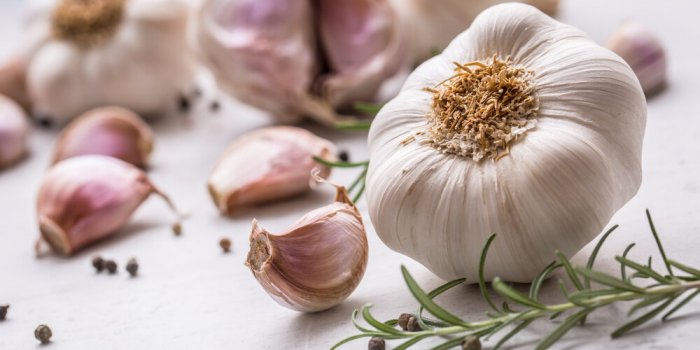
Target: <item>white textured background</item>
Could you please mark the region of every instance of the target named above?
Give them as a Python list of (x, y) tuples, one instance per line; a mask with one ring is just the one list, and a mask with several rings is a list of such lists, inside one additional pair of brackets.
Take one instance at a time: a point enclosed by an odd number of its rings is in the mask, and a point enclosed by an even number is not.
[[(40, 349), (33, 336), (34, 327), (43, 322), (51, 326), (55, 334), (50, 349), (322, 349), (355, 332), (349, 321), (351, 310), (369, 302), (374, 303), (377, 317), (384, 320), (416, 308), (399, 274), (399, 264), (406, 264), (426, 289), (443, 283), (412, 261), (386, 249), (369, 226), (370, 260), (366, 276), (356, 292), (340, 306), (321, 314), (299, 314), (280, 307), (265, 294), (243, 264), (251, 218), (255, 216), (273, 232), (284, 229), (305, 212), (332, 200), (331, 190), (319, 191), (303, 198), (248, 212), (232, 220), (219, 217), (209, 199), (204, 184), (217, 156), (234, 137), (269, 122), (260, 113), (236, 104), (227, 104), (219, 114), (207, 114), (206, 103), (213, 96), (210, 92), (194, 115), (191, 127), (180, 117), (153, 125), (158, 136), (151, 176), (155, 183), (173, 196), (177, 204), (195, 215), (185, 224), (183, 238), (172, 237), (168, 224), (172, 218), (157, 197), (146, 202), (119, 237), (91, 248), (70, 259), (52, 257), (35, 260), (31, 248), (38, 233), (34, 219), (34, 201), (38, 184), (46, 166), (56, 132), (36, 130), (31, 138), (31, 156), (16, 167), (0, 172), (0, 304), (11, 303), (8, 320), (0, 323), (0, 349)], [(644, 208), (651, 209), (670, 256), (700, 266), (700, 116), (697, 105), (700, 92), (698, 3), (694, 1), (650, 1), (564, 0), (559, 19), (579, 27), (601, 44), (624, 18), (636, 18), (657, 33), (666, 45), (670, 59), (669, 89), (650, 101), (644, 152), (644, 180), (640, 193), (611, 220), (621, 226), (599, 257), (600, 266), (617, 272), (617, 266), (604, 264), (631, 242), (638, 243), (631, 256), (642, 259), (651, 254), (660, 263), (644, 217)], [(674, 320), (663, 325), (657, 321), (619, 340), (611, 341), (607, 334), (621, 323), (627, 306), (594, 314), (586, 327), (573, 330), (556, 348), (695, 349), (700, 341), (700, 298)], [(20, 1), (1, 1), (0, 6), (0, 57), (5, 57), (20, 41)], [(482, 317), (485, 310), (475, 287), (460, 287), (441, 298), (440, 302), (470, 319)], [(136, 256), (141, 264), (141, 276), (131, 280), (123, 270), (117, 276), (95, 275), (89, 261), (94, 254), (116, 259), (122, 268), (129, 256)], [(320, 133), (336, 141), (341, 148), (349, 149), (354, 160), (366, 159), (365, 134)], [(510, 343), (524, 349), (532, 347), (552, 326), (544, 322)], [(225, 234), (234, 239), (234, 254), (221, 255), (217, 241)], [(332, 179), (345, 184), (354, 177), (353, 171), (337, 171)], [(555, 282), (546, 283), (545, 296), (558, 294)], [(347, 349), (367, 348), (364, 340), (348, 344)], [(359, 208), (365, 213), (365, 203), (360, 201)]]

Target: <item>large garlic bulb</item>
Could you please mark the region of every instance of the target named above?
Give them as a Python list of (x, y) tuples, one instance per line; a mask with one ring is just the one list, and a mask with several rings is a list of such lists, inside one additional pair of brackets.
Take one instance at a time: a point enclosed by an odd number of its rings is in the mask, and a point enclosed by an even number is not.
[(160, 113), (173, 104), (177, 96), (193, 82), (194, 60), (188, 45), (186, 35), (190, 5), (180, 0), (65, 0), (45, 1), (36, 3), (32, 10), (28, 31), (32, 36), (31, 58), (27, 73), (27, 82), (30, 95), (35, 104), (35, 112), (44, 118), (63, 123), (90, 109), (105, 105), (119, 105), (143, 115), (154, 115)]
[(619, 56), (596, 44), (578, 29), (559, 23), (531, 6), (512, 3), (491, 7), (478, 16), (470, 28), (452, 41), (445, 51), (417, 68), (409, 77), (400, 94), (381, 110), (370, 128), (369, 143), (371, 164), (367, 178), (367, 198), (370, 216), (377, 233), (388, 246), (415, 259), (443, 278), (467, 277), (472, 282), (476, 281), (478, 261), (484, 242), (491, 233), (498, 233), (486, 262), (486, 278), (500, 277), (509, 281), (528, 282), (550, 262), (556, 248), (568, 255), (574, 254), (600, 232), (614, 213), (637, 192), (641, 181), (641, 150), (646, 118), (646, 104), (640, 85), (631, 69)]

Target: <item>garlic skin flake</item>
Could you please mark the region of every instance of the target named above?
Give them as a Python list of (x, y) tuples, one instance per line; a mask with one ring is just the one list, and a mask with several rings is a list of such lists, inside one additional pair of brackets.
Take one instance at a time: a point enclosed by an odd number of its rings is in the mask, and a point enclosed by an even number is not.
[(619, 55), (630, 65), (640, 82), (644, 91), (647, 95), (651, 95), (662, 90), (666, 84), (667, 64), (667, 59), (665, 51), (661, 42), (649, 29), (636, 22), (629, 21), (624, 23), (620, 26), (609, 40), (606, 46), (611, 50)]
[[(490, 233), (498, 233), (485, 264), (485, 279), (490, 280), (497, 276), (509, 281), (530, 282), (552, 259), (557, 248), (570, 257), (601, 232), (614, 213), (636, 194), (641, 182), (641, 152), (646, 120), (646, 105), (643, 92), (632, 70), (619, 56), (596, 44), (578, 29), (557, 22), (531, 6), (511, 3), (491, 7), (479, 15), (469, 29), (460, 35), (440, 54), (420, 66), (410, 75), (401, 92), (380, 111), (372, 124), (368, 139), (371, 161), (368, 172), (366, 193), (370, 217), (378, 235), (390, 248), (414, 258), (443, 279), (465, 277), (475, 283), (481, 250)], [(452, 82), (477, 87), (472, 91), (458, 93)], [(456, 108), (474, 111), (474, 116), (447, 108), (448, 101)], [(455, 126), (451, 135), (442, 128), (451, 123)], [(468, 136), (467, 127), (476, 128), (473, 136)], [(471, 104), (486, 96), (488, 102)], [(510, 104), (517, 96), (523, 103)], [(524, 126), (508, 126), (507, 121)], [(460, 98), (471, 103), (456, 103)], [(468, 153), (475, 145), (477, 152)]]
[(281, 305), (300, 312), (315, 312), (325, 310), (337, 305), (348, 297), (358, 285), (364, 275), (368, 258), (368, 244), (362, 218), (343, 187), (338, 187), (335, 202), (327, 206), (311, 211), (301, 218), (286, 232), (279, 234), (273, 234), (261, 228), (255, 219), (250, 237), (250, 250), (247, 256), (246, 263), (255, 277), (268, 294)]
[(114, 157), (141, 168), (145, 168), (153, 148), (153, 134), (149, 126), (136, 114), (126, 109), (118, 107), (102, 107), (87, 112), (69, 124), (59, 135), (54, 152), (52, 164), (68, 158), (84, 155), (102, 155)]
[(22, 108), (12, 100), (0, 94), (0, 169), (10, 165), (16, 162), (26, 155), (29, 130), (28, 118)]
[(336, 147), (329, 141), (321, 138), (304, 129), (286, 126), (259, 129), (248, 133), (233, 142), (221, 157), (209, 178), (208, 185), (209, 191), (217, 207), (223, 214), (231, 216), (243, 207), (270, 202), (301, 194), (309, 190), (312, 179), (311, 173), (313, 169), (320, 169), (320, 178), (326, 178), (330, 175), (331, 169), (314, 161), (312, 156), (317, 156), (330, 161), (335, 161)]
[(96, 0), (92, 1), (74, 0), (42, 1), (34, 7), (28, 32), (33, 34), (33, 42), (27, 74), (27, 85), (36, 113), (61, 125), (88, 110), (105, 105), (118, 105), (144, 116), (158, 115), (174, 104), (177, 96), (192, 84), (194, 73), (194, 54), (187, 41), (186, 35), (190, 5), (180, 0)]

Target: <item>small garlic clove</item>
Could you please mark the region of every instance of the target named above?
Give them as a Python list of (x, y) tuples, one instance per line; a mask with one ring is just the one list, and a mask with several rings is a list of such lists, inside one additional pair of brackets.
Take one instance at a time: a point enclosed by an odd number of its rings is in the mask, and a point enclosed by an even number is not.
[(157, 189), (141, 170), (128, 163), (111, 157), (96, 155), (88, 155), (68, 159), (58, 163), (47, 172), (42, 181), (37, 200), (37, 217), (42, 237), (54, 251), (67, 256), (88, 245), (111, 235), (125, 225), (132, 214), (149, 195), (155, 194), (165, 199), (172, 210), (177, 213), (169, 198)]
[(221, 158), (210, 176), (208, 182), (209, 191), (216, 205), (223, 214), (232, 215), (242, 207), (269, 202), (301, 194), (310, 189), (311, 171), (315, 168), (321, 169), (320, 176), (325, 179), (330, 173), (330, 168), (320, 165), (312, 159), (314, 155), (330, 161), (335, 161), (336, 148), (330, 141), (320, 138), (308, 131), (296, 127), (280, 126), (255, 130), (241, 137), (232, 143)]
[(29, 125), (26, 114), (19, 105), (7, 97), (0, 95), (0, 168), (2, 168), (16, 162), (26, 154), (27, 150), (27, 141), (29, 130)]
[(280, 304), (291, 309), (303, 312), (313, 312), (325, 310), (337, 305), (348, 297), (355, 289), (363, 277), (368, 257), (368, 244), (362, 219), (357, 209), (349, 198), (345, 189), (338, 186), (335, 202), (327, 206), (311, 211), (294, 224), (287, 232), (276, 235), (261, 228), (255, 219), (250, 237), (250, 250), (247, 256), (246, 264), (260, 284), (273, 299)]
[(142, 168), (146, 167), (153, 148), (153, 135), (149, 126), (136, 114), (126, 109), (118, 107), (105, 107), (91, 110), (69, 124), (61, 134), (58, 139), (53, 157), (52, 165), (67, 158), (85, 155), (102, 155), (114, 157)]
[(666, 54), (660, 39), (648, 29), (639, 23), (629, 21), (622, 24), (608, 41), (607, 47), (625, 60), (630, 66), (636, 75), (646, 95), (650, 95), (662, 90), (666, 83), (667, 61)]
[(26, 77), (27, 59), (21, 55), (17, 55), (11, 57), (0, 63), (0, 94), (8, 97), (16, 102), (26, 111), (31, 110), (31, 103), (26, 86)]

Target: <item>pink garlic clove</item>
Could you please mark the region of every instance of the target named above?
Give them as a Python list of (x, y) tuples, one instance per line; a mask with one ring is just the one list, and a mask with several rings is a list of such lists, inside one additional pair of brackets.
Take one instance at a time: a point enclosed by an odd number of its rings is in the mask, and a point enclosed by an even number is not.
[(153, 148), (153, 135), (149, 126), (136, 114), (126, 109), (118, 107), (102, 107), (87, 112), (69, 124), (59, 137), (54, 152), (52, 164), (68, 158), (84, 155), (103, 155), (117, 158), (141, 168), (145, 168)]
[(220, 159), (209, 178), (208, 187), (211, 195), (220, 212), (227, 215), (232, 215), (242, 207), (265, 203), (301, 194), (310, 189), (311, 171), (316, 168), (321, 170), (320, 176), (324, 178), (330, 174), (331, 169), (315, 162), (312, 157), (317, 156), (330, 161), (335, 160), (335, 145), (301, 128), (281, 126), (256, 130), (244, 135), (232, 143)]
[(7, 97), (0, 95), (0, 168), (11, 165), (23, 157), (27, 152), (27, 140), (29, 132), (29, 124), (28, 119), (25, 113), (19, 105)]
[(19, 54), (11, 57), (0, 63), (0, 94), (8, 97), (17, 103), (26, 111), (31, 111), (31, 101), (29, 97), (26, 85), (26, 79), (27, 59)]
[(647, 28), (638, 23), (629, 21), (622, 24), (608, 41), (607, 47), (625, 60), (630, 66), (638, 78), (643, 90), (647, 96), (651, 95), (663, 89), (666, 83), (667, 63), (667, 59), (665, 51), (658, 37)]
[(37, 201), (37, 217), (42, 237), (54, 251), (67, 256), (92, 243), (110, 236), (125, 225), (133, 213), (152, 193), (165, 199), (172, 210), (177, 213), (170, 200), (154, 186), (142, 171), (130, 164), (111, 157), (96, 155), (89, 155), (67, 159), (50, 168), (42, 180)]

